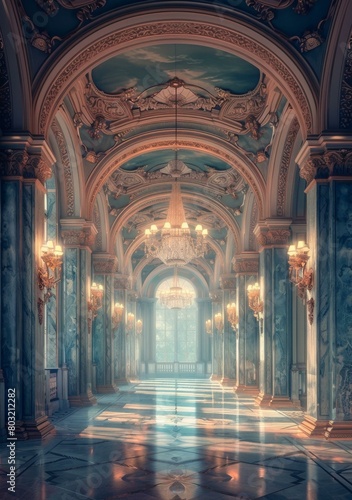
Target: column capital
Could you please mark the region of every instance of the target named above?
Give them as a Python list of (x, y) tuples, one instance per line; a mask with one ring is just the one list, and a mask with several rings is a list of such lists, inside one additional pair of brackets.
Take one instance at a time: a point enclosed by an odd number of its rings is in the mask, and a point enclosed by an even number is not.
[(260, 221), (254, 229), (254, 233), (259, 244), (262, 248), (269, 247), (278, 247), (287, 246), (291, 233), (290, 227), (291, 219), (268, 219), (265, 221)]
[(234, 273), (230, 273), (232, 274), (224, 274), (220, 276), (220, 286), (222, 290), (235, 290), (236, 288), (236, 277)]
[(4, 178), (9, 177), (21, 177), (25, 179), (38, 179), (43, 185), (52, 175), (52, 165), (56, 160), (48, 145), (42, 137), (38, 138), (33, 138), (30, 136), (6, 136), (0, 142), (0, 177)]
[(131, 289), (131, 280), (129, 275), (117, 274), (116, 273), (114, 280), (114, 289), (117, 290), (127, 290)]
[(105, 253), (93, 253), (92, 256), (94, 272), (98, 274), (113, 274), (117, 272), (118, 268), (118, 260), (116, 256), (111, 254)]
[(321, 137), (318, 139), (306, 141), (300, 152), (296, 158), (296, 163), (298, 163), (300, 171), (300, 176), (305, 179), (308, 185), (315, 179), (327, 179), (332, 176), (341, 177), (352, 177), (352, 157), (351, 136), (336, 135), (331, 137)]
[(219, 289), (217, 289), (209, 292), (209, 296), (212, 302), (215, 303), (221, 303), (223, 298), (223, 290)]
[(234, 272), (235, 270), (236, 275), (243, 274), (257, 274), (259, 271), (259, 256), (257, 252), (245, 252), (247, 253), (238, 254), (234, 256), (232, 260), (233, 266)]
[(94, 245), (95, 240), (97, 233), (97, 229), (92, 221), (87, 221), (84, 219), (60, 219), (61, 235), (64, 241), (64, 245), (67, 247), (89, 247), (91, 250)]

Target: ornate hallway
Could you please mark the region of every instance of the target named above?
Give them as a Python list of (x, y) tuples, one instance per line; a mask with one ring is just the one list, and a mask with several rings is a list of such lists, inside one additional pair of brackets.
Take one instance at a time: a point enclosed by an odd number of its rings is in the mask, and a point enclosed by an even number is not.
[[(56, 434), (43, 441), (33, 440), (17, 443), (17, 466), (16, 499), (72, 500), (77, 499), (189, 500), (262, 499), (350, 499), (352, 494), (352, 443), (348, 441), (326, 441), (322, 439), (309, 439), (300, 432), (297, 425), (303, 418), (303, 412), (262, 409), (254, 403), (253, 397), (235, 394), (233, 390), (204, 379), (170, 379), (147, 380), (122, 386), (117, 394), (98, 395), (98, 405), (90, 407), (69, 409), (55, 414), (51, 419), (56, 428)], [(0, 492), (1, 499), (13, 498), (3, 480)], [(7, 450), (1, 452), (1, 464), (7, 463)], [(5, 476), (6, 468), (3, 464), (1, 468), (2, 480)]]

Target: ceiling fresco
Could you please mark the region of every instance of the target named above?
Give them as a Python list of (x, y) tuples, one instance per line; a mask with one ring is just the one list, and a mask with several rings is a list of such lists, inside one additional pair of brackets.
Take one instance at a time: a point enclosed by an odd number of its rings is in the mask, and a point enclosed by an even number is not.
[(166, 82), (176, 77), (191, 85), (197, 86), (215, 95), (218, 87), (236, 94), (244, 94), (256, 87), (259, 81), (260, 73), (257, 68), (244, 60), (228, 53), (208, 47), (196, 45), (184, 44), (170, 45), (166, 44), (147, 47), (133, 50), (112, 58), (92, 70), (93, 81), (98, 88), (107, 93), (114, 93), (123, 89), (136, 88), (136, 93), (141, 93), (146, 89)]
[[(288, 43), (307, 60), (319, 77), (322, 69), (322, 60), (325, 49), (329, 31), (330, 23), (334, 10), (334, 2), (330, 0), (288, 0), (284, 2), (280, 0), (219, 0), (215, 1), (193, 0), (186, 3), (196, 5), (209, 11), (216, 17), (233, 16), (239, 13), (251, 19), (261, 23)], [(31, 54), (32, 74), (34, 75), (44, 60), (59, 48), (65, 42), (92, 23), (104, 19), (107, 14), (116, 15), (114, 11), (121, 7), (136, 8), (146, 2), (140, 0), (22, 0), (20, 4), (22, 12), (22, 21), (26, 38), (30, 44)], [(143, 77), (151, 81), (160, 81), (159, 75), (154, 73), (159, 71), (154, 64), (145, 73)], [(155, 1), (153, 5), (165, 7), (165, 1)], [(160, 60), (164, 64), (164, 57)]]

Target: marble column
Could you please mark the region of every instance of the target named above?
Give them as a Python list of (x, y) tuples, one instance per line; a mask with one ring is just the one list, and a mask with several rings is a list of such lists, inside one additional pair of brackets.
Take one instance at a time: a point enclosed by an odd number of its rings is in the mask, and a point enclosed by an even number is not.
[(213, 354), (212, 366), (213, 372), (212, 370), (211, 380), (220, 381), (223, 377), (224, 355), (224, 349), (223, 326), (221, 328), (217, 328), (215, 324), (215, 314), (222, 314), (222, 320), (224, 320), (223, 293), (221, 289), (210, 292), (210, 296), (212, 303), (212, 320), (213, 324), (212, 347), (212, 356)]
[(290, 286), (288, 278), (288, 270), (287, 251), (290, 232), (289, 228), (291, 221), (282, 219), (276, 220), (270, 219), (256, 226), (255, 233), (260, 245), (260, 276), (259, 283), (261, 290), (261, 296), (264, 302), (263, 321), (260, 348), (261, 346), (260, 358), (261, 364), (259, 372), (259, 384), (260, 392), (255, 401), (261, 406), (282, 407), (292, 407), (293, 403), (290, 397), (290, 369), (292, 353), (292, 332), (289, 309), (291, 303)]
[(307, 344), (307, 412), (304, 420), (300, 426), (301, 430), (310, 436), (323, 435), (328, 439), (333, 438), (339, 439), (352, 438), (352, 349), (351, 345), (352, 331), (352, 149), (347, 150), (342, 137), (339, 142), (321, 138), (318, 144), (310, 143), (305, 145), (299, 156), (300, 174), (307, 182), (307, 241), (310, 251), (307, 268), (313, 270), (313, 287), (311, 291), (307, 290), (306, 300), (308, 319)]
[[(14, 389), (16, 396), (16, 436), (21, 439), (46, 437), (54, 428), (49, 421), (45, 412), (45, 375), (44, 326), (40, 320), (43, 311), (41, 305), (42, 293), (39, 289), (37, 281), (37, 268), (43, 265), (40, 255), (40, 250), (44, 235), (44, 183), (51, 175), (51, 166), (55, 160), (42, 138), (22, 137), (16, 134), (16, 137), (2, 137), (0, 145), (1, 210), (1, 366), (3, 376), (0, 381), (3, 387), (0, 392), (6, 395), (9, 389)], [(1, 400), (1, 412), (5, 411), (5, 402)], [(7, 415), (0, 420), (6, 422)]]
[(114, 354), (115, 358), (114, 365), (115, 366), (114, 375), (115, 385), (120, 385), (127, 382), (126, 363), (126, 331), (127, 291), (129, 287), (129, 277), (126, 275), (116, 274), (114, 278), (114, 302), (122, 304), (124, 308), (121, 321), (117, 328), (114, 331)]
[(68, 398), (71, 406), (89, 406), (97, 403), (92, 393), (92, 336), (89, 325), (89, 319), (88, 302), (90, 298), (91, 272), (91, 251), (97, 231), (93, 223), (85, 219), (64, 219), (60, 220), (61, 232), (65, 247), (63, 277), (63, 302), (62, 313), (63, 335), (63, 362), (68, 370)]
[(236, 387), (237, 383), (238, 367), (238, 348), (237, 329), (234, 330), (228, 320), (226, 307), (228, 303), (236, 302), (236, 278), (234, 274), (221, 275), (220, 284), (223, 291), (224, 317), (223, 340), (224, 353), (223, 356), (223, 372), (221, 382), (222, 385), (227, 386)]
[(92, 326), (93, 354), (93, 361), (96, 367), (96, 391), (99, 393), (113, 393), (118, 391), (115, 381), (115, 372), (114, 335), (112, 321), (112, 316), (114, 301), (114, 284), (115, 274), (117, 270), (117, 258), (109, 254), (98, 253), (92, 255), (94, 272), (92, 281), (103, 286), (102, 308), (97, 311), (97, 316), (94, 320)]
[(199, 341), (198, 344), (197, 361), (203, 364), (204, 368), (204, 373), (211, 375), (212, 371), (212, 334), (206, 333), (206, 322), (209, 318), (211, 320), (212, 313), (211, 306), (211, 302), (210, 298), (200, 298), (196, 299), (198, 306), (198, 337)]
[(128, 291), (127, 296), (126, 324), (126, 372), (128, 380), (136, 379), (136, 328), (137, 296), (136, 292), (132, 291)]
[(238, 312), (239, 321), (238, 328), (238, 371), (236, 392), (242, 392), (255, 395), (259, 394), (259, 323), (254, 316), (253, 311), (249, 308), (247, 294), (247, 288), (249, 284), (255, 283), (258, 279), (257, 274), (259, 270), (259, 262), (258, 253), (254, 252), (247, 252), (235, 256), (234, 261), (234, 270), (236, 274), (237, 286)]

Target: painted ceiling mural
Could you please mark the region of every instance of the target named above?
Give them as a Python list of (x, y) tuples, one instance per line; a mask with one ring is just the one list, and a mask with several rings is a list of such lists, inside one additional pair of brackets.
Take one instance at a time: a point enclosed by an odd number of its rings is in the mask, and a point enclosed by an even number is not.
[[(203, 258), (190, 262), (189, 267), (201, 274), (210, 286), (216, 269), (231, 271), (228, 261), (236, 251), (237, 237), (247, 242), (241, 250), (256, 251), (256, 239), (251, 235), (258, 220), (258, 207), (249, 177), (259, 178), (264, 185), (270, 181), (270, 171), (285, 121), (292, 110), (288, 101), (273, 79), (245, 59), (214, 47), (195, 44), (186, 40), (176, 43), (156, 43), (126, 50), (94, 65), (77, 79), (63, 100), (65, 111), (76, 131), (86, 182), (108, 163), (114, 166), (100, 184), (101, 188), (94, 210), (94, 220), (99, 230), (96, 249), (104, 250), (105, 232), (115, 236), (114, 245), (119, 258), (119, 273), (140, 272), (141, 282), (162, 262), (146, 258), (142, 235), (151, 224), (161, 225), (166, 219), (170, 193), (173, 180), (171, 173), (176, 149), (178, 161), (182, 167), (179, 180), (186, 218), (192, 230), (199, 222), (207, 229), (212, 242)], [(289, 51), (304, 59), (319, 80), (334, 3), (329, 0), (229, 0), (206, 1), (187, 2), (218, 16), (240, 17), (255, 27), (260, 25), (286, 43)], [(138, 8), (145, 2), (130, 0), (22, 0), (21, 17), (30, 52), (31, 72), (33, 79), (46, 60), (60, 53), (79, 33), (109, 20), (123, 7), (126, 14), (138, 13)], [(278, 188), (282, 200), (293, 147), (299, 129), (297, 119), (287, 133), (289, 138), (281, 168), (281, 183)], [(191, 146), (204, 141), (218, 146), (218, 151), (231, 151), (232, 156), (217, 154), (215, 149)], [(250, 171), (248, 178), (237, 166), (242, 162)], [(162, 9), (171, 4), (156, 1), (153, 5)], [(176, 112), (179, 144), (176, 136)], [(160, 138), (166, 139), (160, 147)]]

